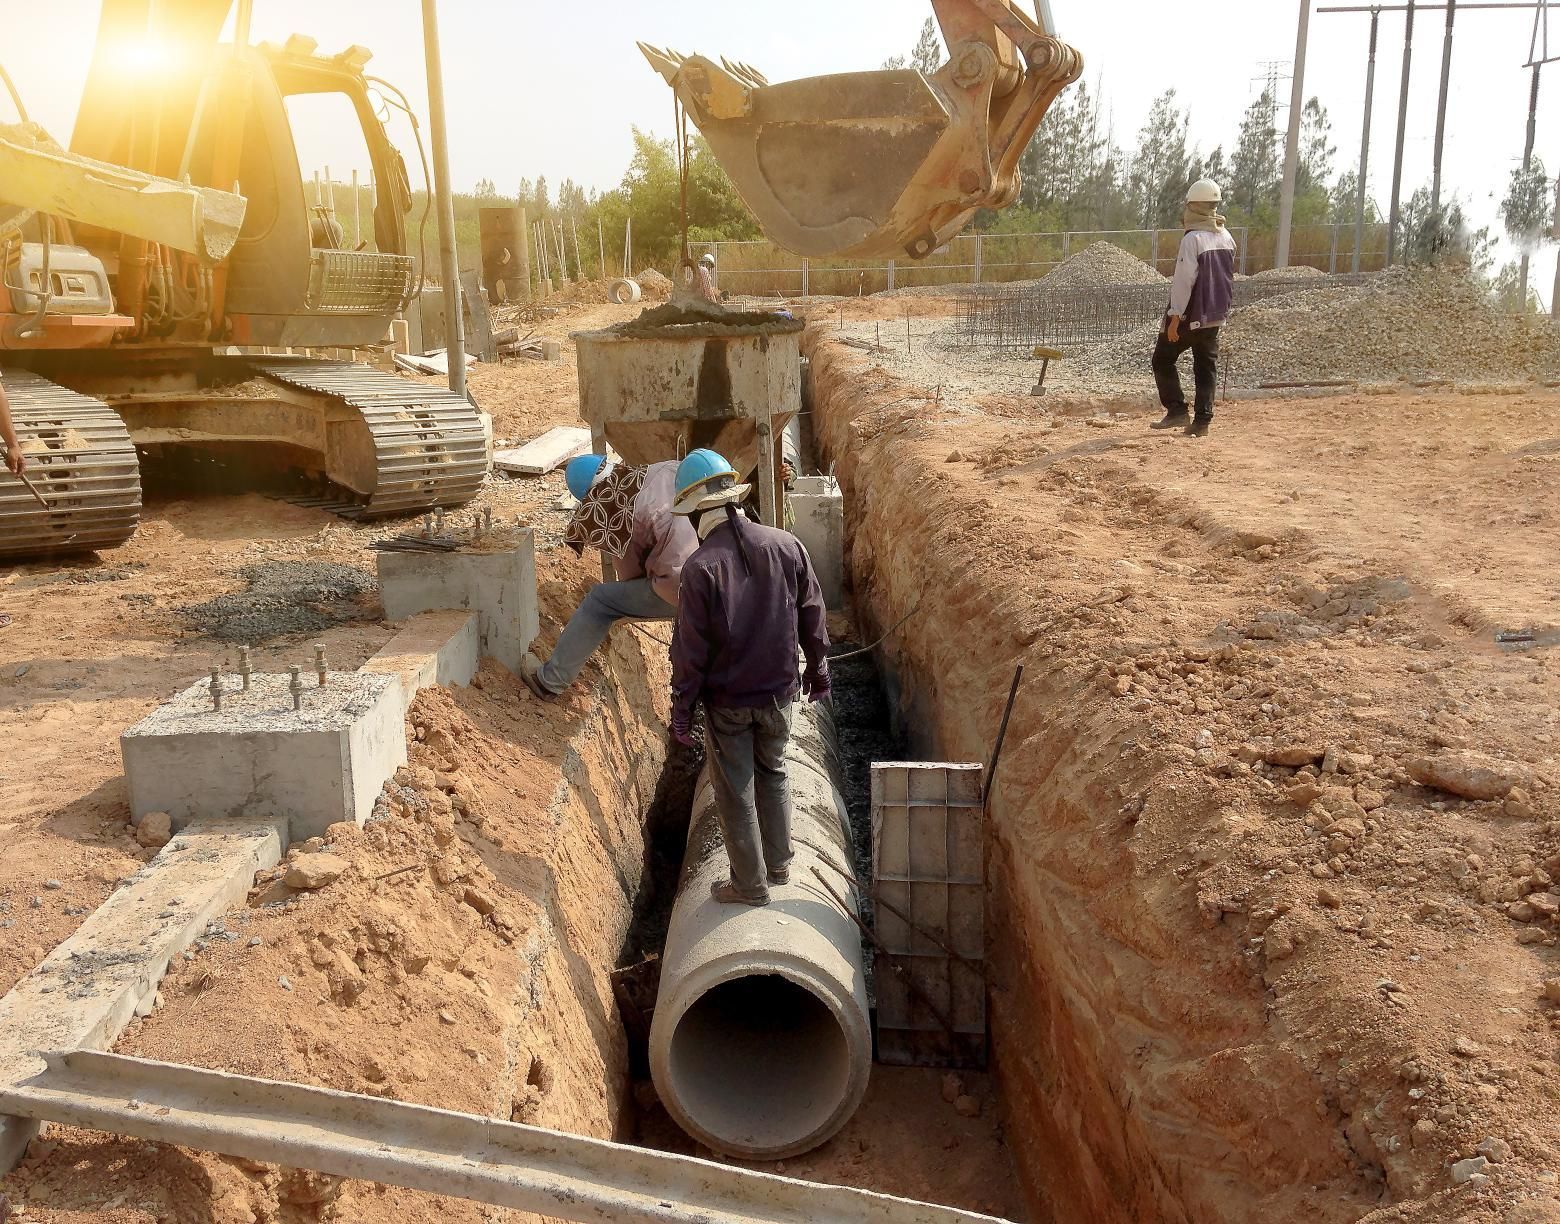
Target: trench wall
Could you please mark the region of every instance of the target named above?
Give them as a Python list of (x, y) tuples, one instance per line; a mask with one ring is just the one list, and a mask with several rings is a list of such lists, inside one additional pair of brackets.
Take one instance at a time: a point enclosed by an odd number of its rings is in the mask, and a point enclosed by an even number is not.
[[(932, 422), (936, 405), (813, 329), (803, 345), (811, 358), (814, 441), (821, 467), (833, 463), (847, 495), (848, 568), (864, 637), (872, 639), (921, 604), (879, 658), (915, 748), (948, 760), (986, 760), (1016, 663), (1027, 667), (999, 770), (986, 836), (994, 1062), (1004, 1098), (1007, 1137), (1038, 1220), (1226, 1221), (1298, 1216), (1299, 1197), (1321, 1182), (1352, 1190), (1358, 1174), (1305, 1068), (1267, 1023), (1263, 988), (1234, 957), (1228, 938), (1207, 931), (1181, 874), (1190, 834), (1183, 803), (1129, 810), (1151, 779), (1098, 682), (1100, 660), (1072, 650), (1034, 609), (1050, 575), (1066, 567), (1050, 524), (1023, 523), (1004, 510), (991, 483), (949, 474), (949, 443)], [(1338, 1207), (1305, 1218), (1358, 1218)]]

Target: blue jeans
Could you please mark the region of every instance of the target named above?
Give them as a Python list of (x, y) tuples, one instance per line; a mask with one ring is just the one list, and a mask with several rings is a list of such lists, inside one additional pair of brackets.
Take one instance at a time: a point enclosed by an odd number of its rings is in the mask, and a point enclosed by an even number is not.
[(657, 594), (648, 578), (602, 583), (593, 587), (569, 621), (548, 660), (539, 671), (540, 682), (552, 692), (559, 693), (568, 688), (618, 620), (670, 620), (675, 618), (676, 608)]

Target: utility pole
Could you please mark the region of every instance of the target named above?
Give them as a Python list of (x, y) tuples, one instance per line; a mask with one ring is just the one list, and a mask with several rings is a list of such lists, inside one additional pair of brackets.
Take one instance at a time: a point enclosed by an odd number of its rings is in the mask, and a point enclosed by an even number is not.
[(1415, 7), (1415, 0), (1407, 0), (1404, 46), (1390, 207), (1387, 265), (1392, 266), (1397, 256), (1401, 205), (1402, 164), (1403, 160), (1411, 73), (1412, 47)]
[[(1525, 177), (1530, 169), (1536, 134), (1536, 113), (1540, 87), (1541, 64), (1535, 63), (1533, 67), (1522, 169)], [(1524, 311), (1527, 305), (1530, 267), (1530, 252), (1524, 249), (1520, 257), (1519, 285), (1519, 301)]]
[(1380, 15), (1379, 7), (1371, 12), (1371, 20), (1362, 140), (1357, 189), (1355, 239), (1352, 261), (1352, 272), (1358, 275), (1361, 271), (1362, 250), (1366, 211), (1368, 174), (1374, 86)]
[[(1560, 319), (1560, 259), (1557, 259), (1556, 271), (1551, 302), (1551, 318)], [(1557, 176), (1557, 188), (1555, 222), (1551, 237), (1560, 243), (1560, 176)]]
[(1442, 164), (1453, 40), (1453, 31), (1456, 13), (1457, 0), (1447, 0), (1445, 28), (1433, 160), (1431, 214), (1439, 214), (1441, 198)]
[(1275, 268), (1288, 267), (1295, 194), (1298, 172), (1299, 142), (1304, 92), (1304, 78), (1311, 0), (1300, 0), (1295, 58), (1292, 72), (1291, 97), (1281, 195), (1279, 224), (1275, 257)]
[(422, 0), (422, 8), (431, 142), (433, 155), (440, 257), (440, 274), (445, 300), (446, 350), (449, 389), (457, 395), (466, 398), (466, 362), (463, 312), (455, 234), (454, 208), (450, 176), (446, 115), (437, 18), (437, 0)]

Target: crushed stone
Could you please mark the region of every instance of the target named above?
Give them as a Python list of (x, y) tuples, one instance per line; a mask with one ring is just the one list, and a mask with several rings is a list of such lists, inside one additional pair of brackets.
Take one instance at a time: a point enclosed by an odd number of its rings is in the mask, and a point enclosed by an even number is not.
[(309, 634), (372, 615), (374, 609), (364, 606), (364, 598), (378, 591), (374, 574), (353, 565), (315, 562), (269, 562), (242, 567), (238, 575), (247, 583), (247, 589), (181, 608), (179, 613), (199, 631), (220, 641), (256, 644), (291, 635)]
[(1168, 279), (1146, 262), (1107, 241), (1099, 241), (1072, 255), (1035, 284), (1044, 289), (1084, 288), (1110, 286), (1136, 286), (1163, 283)]

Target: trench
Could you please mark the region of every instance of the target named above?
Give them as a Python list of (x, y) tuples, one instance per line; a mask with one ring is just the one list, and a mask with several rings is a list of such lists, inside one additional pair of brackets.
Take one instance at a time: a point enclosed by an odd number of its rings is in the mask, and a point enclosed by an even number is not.
[[(1003, 562), (1000, 512), (986, 488), (961, 486), (946, 474), (947, 443), (916, 451), (931, 404), (906, 406), (908, 388), (809, 330), (810, 420), (819, 466), (835, 471), (845, 495), (847, 575), (859, 635), (872, 641), (926, 601), (875, 655), (894, 731), (915, 759), (985, 762), (991, 750), (1016, 661), (1027, 665), (984, 828), (989, 1032), (995, 1092), (1030, 1220), (1225, 1221), (1302, 1218), (1357, 1219), (1377, 1198), (1368, 1163), (1343, 1154), (1335, 1121), (1292, 1050), (1271, 1029), (1263, 991), (1202, 929), (1171, 886), (1145, 869), (1146, 849), (1132, 844), (1122, 802), (1147, 789), (1142, 760), (1087, 688), (1100, 660), (1073, 658), (1023, 630), (1024, 585), (1045, 583), (1047, 555), (1034, 548)], [(1005, 584), (976, 562), (976, 551), (1007, 571)], [(1300, 1202), (1313, 1191), (1329, 1205), (1308, 1211)]]
[[(962, 1117), (944, 1095), (944, 1069), (872, 1066), (865, 1102), (838, 1135), (814, 1150), (778, 1160), (736, 1159), (718, 1155), (684, 1132), (655, 1094), (647, 1049), (659, 964), (689, 836), (695, 781), (703, 764), (702, 751), (673, 750), (645, 818), (645, 870), (613, 981), (627, 1047), (627, 1078), (620, 1137), (647, 1147), (986, 1212), (1017, 1220), (1035, 1219), (1023, 1206), (989, 1079), (977, 1069), (961, 1073), (961, 1083), (983, 1101), (982, 1117)], [(811, 991), (781, 976), (746, 976), (710, 989), (679, 1023), (668, 1055), (674, 1064), (686, 1059), (686, 1093), (704, 1115), (733, 1118), (797, 1110), (797, 1102), (822, 1100), (845, 1075), (846, 1044), (837, 1020)], [(892, 725), (887, 697), (871, 657), (857, 655), (834, 668), (833, 724), (840, 768), (837, 779), (849, 818), (850, 848), (860, 879), (870, 870), (870, 767), (873, 761), (903, 758), (905, 742)], [(745, 1095), (740, 1089), (745, 1068), (756, 1065), (792, 1067), (787, 1077), (769, 1077)], [(832, 644), (832, 654), (855, 654), (864, 643), (853, 632)], [(700, 844), (715, 831), (702, 826), (693, 836)]]

